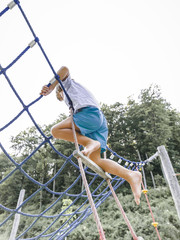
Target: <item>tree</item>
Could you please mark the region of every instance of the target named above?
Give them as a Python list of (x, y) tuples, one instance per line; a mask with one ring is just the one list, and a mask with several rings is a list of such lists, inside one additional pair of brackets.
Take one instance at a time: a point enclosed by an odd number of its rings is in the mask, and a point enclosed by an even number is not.
[[(15, 152), (15, 158), (18, 163), (20, 163), (25, 160), (26, 161), (22, 166), (23, 170), (31, 177), (35, 180), (43, 184), (49, 181), (54, 175), (54, 169), (56, 165), (57, 172), (63, 165), (66, 160), (57, 154), (52, 148), (48, 142), (44, 143), (29, 159), (29, 157), (33, 151), (37, 149), (44, 139), (36, 127), (32, 126), (34, 127), (29, 128), (24, 131), (20, 132), (17, 136), (11, 139), (12, 143), (12, 147)], [(55, 191), (62, 192), (66, 189), (72, 184), (79, 174), (79, 172), (72, 164), (68, 163), (65, 167), (61, 173), (56, 179), (56, 184)], [(52, 139), (51, 141), (57, 151), (64, 155), (68, 157), (73, 153), (74, 147), (73, 143), (68, 142), (60, 140)], [(21, 184), (24, 189), (29, 189), (26, 192), (26, 197), (28, 197), (40, 187), (29, 180), (21, 173)], [(38, 202), (40, 197), (40, 206), (51, 201), (50, 194), (46, 191), (41, 191), (41, 194), (36, 196), (32, 201)], [(63, 113), (53, 124), (46, 126), (40, 127), (46, 136), (50, 136), (50, 130), (52, 126), (58, 122), (62, 120), (67, 117)], [(77, 185), (74, 191), (80, 191), (80, 185)], [(53, 190), (53, 182), (47, 186)], [(14, 181), (18, 177), (14, 174)], [(8, 182), (10, 186), (13, 186), (13, 181), (12, 183)]]
[(1, 153), (0, 156), (0, 179), (1, 181), (4, 177), (5, 172), (14, 165), (12, 163), (4, 153)]
[(168, 153), (172, 162), (175, 172), (180, 172), (180, 147), (179, 149), (180, 143), (180, 113), (176, 111), (174, 109), (170, 111), (169, 112), (170, 121), (171, 131), (171, 136), (168, 140), (167, 147)]
[(135, 101), (129, 101), (127, 108), (127, 113), (129, 122), (129, 126), (130, 130), (134, 137), (134, 141), (136, 144), (136, 150), (137, 148), (145, 160), (146, 155), (153, 155), (156, 151), (158, 146), (167, 144), (168, 140), (171, 136), (171, 132), (169, 112), (169, 104), (161, 96), (160, 89), (156, 86), (150, 86), (148, 89), (142, 90), (139, 99), (139, 103), (135, 103)]
[[(179, 157), (180, 153), (179, 147), (180, 139), (180, 115), (176, 111), (171, 109), (171, 107), (161, 95), (160, 89), (156, 86), (150, 86), (149, 88), (141, 91), (138, 102), (130, 98), (125, 106), (118, 102), (109, 106), (105, 104), (102, 104), (102, 109), (107, 119), (109, 131), (108, 143), (111, 148), (120, 155), (130, 160), (139, 161), (137, 151), (139, 152), (143, 160), (155, 153), (158, 146), (163, 145), (167, 146), (169, 152), (177, 172), (180, 171)], [(66, 160), (53, 150), (48, 142), (46, 142), (23, 165), (23, 170), (30, 176), (36, 180), (44, 184), (55, 175), (55, 166), (57, 171), (63, 166)], [(12, 147), (15, 152), (15, 159), (19, 164), (23, 161), (44, 141), (44, 137), (40, 133), (36, 127), (31, 127), (20, 133), (12, 139)], [(55, 184), (55, 191), (60, 192), (68, 188), (76, 179), (80, 170), (67, 161), (68, 162), (61, 173), (56, 179)], [(69, 142), (55, 139), (51, 139), (52, 144), (56, 149), (67, 157), (71, 155), (74, 149), (74, 144)], [(39, 187), (26, 178), (18, 170), (14, 177), (21, 181), (19, 187), (22, 186), (29, 191), (26, 191), (26, 196), (30, 196)], [(55, 122), (47, 126), (40, 127), (46, 136), (50, 136), (50, 130), (53, 125), (67, 117), (67, 116), (62, 113)], [(9, 166), (6, 168), (5, 163), (0, 155), (1, 176), (8, 173)], [(161, 174), (159, 162), (156, 162), (151, 169), (154, 175)], [(49, 193), (47, 191), (43, 191), (43, 195), (41, 197), (41, 203), (50, 201)], [(81, 191), (81, 184), (77, 184), (72, 190), (76, 193)], [(53, 182), (48, 187), (53, 190)], [(72, 158), (75, 163), (77, 164), (76, 158)], [(13, 179), (12, 182), (12, 186), (14, 186)], [(9, 160), (7, 161), (11, 164)]]
[(114, 151), (120, 154), (125, 157), (130, 157), (131, 152), (129, 150), (129, 144), (131, 137), (131, 133), (127, 124), (127, 115), (125, 107), (120, 103), (116, 102), (115, 104), (109, 106), (104, 104), (102, 105), (102, 109), (106, 117), (108, 124), (109, 135), (108, 138), (108, 144), (113, 150)]

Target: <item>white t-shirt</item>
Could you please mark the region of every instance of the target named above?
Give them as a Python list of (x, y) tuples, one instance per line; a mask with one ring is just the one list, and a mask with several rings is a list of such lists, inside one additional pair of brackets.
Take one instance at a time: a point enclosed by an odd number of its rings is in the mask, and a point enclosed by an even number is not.
[[(84, 87), (80, 84), (71, 79), (70, 74), (67, 79), (64, 81), (62, 83), (64, 87), (73, 104), (74, 110), (75, 111), (76, 111), (81, 108), (89, 106), (93, 106), (99, 108), (100, 110), (100, 107), (97, 101), (91, 92), (90, 92)], [(69, 102), (65, 94), (64, 95), (64, 99), (65, 103), (69, 106)]]

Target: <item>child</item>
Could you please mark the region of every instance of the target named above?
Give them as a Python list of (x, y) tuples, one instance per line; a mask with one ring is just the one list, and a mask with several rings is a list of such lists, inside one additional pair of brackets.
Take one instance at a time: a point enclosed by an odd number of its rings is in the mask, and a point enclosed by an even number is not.
[[(68, 68), (63, 66), (59, 70), (57, 73), (62, 81), (62, 84), (73, 104), (74, 110), (73, 119), (75, 124), (75, 128), (78, 142), (80, 145), (84, 146), (83, 154), (88, 157), (98, 165), (106, 172), (113, 174), (125, 179), (130, 185), (137, 205), (141, 204), (140, 203), (141, 191), (141, 185), (142, 177), (140, 172), (134, 171), (129, 170), (123, 167), (114, 161), (107, 159), (102, 159), (100, 154), (106, 150), (106, 146), (108, 134), (107, 122), (96, 100), (92, 94), (80, 84), (71, 79)], [(72, 142), (74, 142), (71, 119), (69, 116), (68, 118), (59, 123), (52, 127), (51, 132), (54, 138), (66, 140)], [(61, 89), (60, 85), (57, 80), (49, 86), (43, 86), (40, 94), (45, 96), (51, 93), (56, 86), (56, 96), (60, 101), (64, 100), (67, 105), (69, 105), (68, 99)]]

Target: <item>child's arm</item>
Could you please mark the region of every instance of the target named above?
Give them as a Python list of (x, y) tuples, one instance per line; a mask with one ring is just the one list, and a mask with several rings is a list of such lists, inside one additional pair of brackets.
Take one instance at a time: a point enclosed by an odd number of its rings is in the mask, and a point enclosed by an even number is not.
[[(51, 85), (49, 87), (47, 86), (43, 86), (43, 87), (41, 91), (40, 95), (46, 96), (51, 93), (59, 82), (58, 81), (57, 79), (55, 82), (53, 78), (52, 80), (52, 84), (50, 80)], [(59, 76), (62, 82), (66, 80), (66, 79), (69, 75), (69, 71), (68, 68), (63, 66), (63, 67), (60, 68), (57, 73)]]
[(49, 86), (49, 87), (45, 85), (45, 87), (44, 85), (41, 91), (40, 95), (46, 96), (52, 92), (58, 83), (57, 79), (56, 81)]

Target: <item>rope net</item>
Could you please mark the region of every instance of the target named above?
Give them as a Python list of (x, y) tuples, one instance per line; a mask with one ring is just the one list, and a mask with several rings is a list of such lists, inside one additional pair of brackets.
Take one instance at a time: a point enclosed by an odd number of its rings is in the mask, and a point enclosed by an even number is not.
[[(25, 104), (19, 93), (15, 88), (9, 76), (8, 71), (16, 66), (15, 65), (27, 52), (32, 51), (34, 46), (37, 45), (48, 64), (50, 69), (57, 80), (59, 79), (37, 36), (34, 31), (21, 6), (19, 0), (14, 0), (0, 12), (0, 16), (3, 18), (10, 9), (18, 8), (20, 13), (23, 17), (32, 35), (32, 40), (6, 67), (0, 66), (0, 72), (1, 82), (3, 81), (2, 76), (8, 84), (8, 88), (12, 90), (15, 97), (21, 105), (20, 111), (7, 123), (0, 127), (0, 148), (6, 156), (8, 162), (10, 161), (13, 165), (13, 169), (5, 176), (0, 181), (1, 186), (18, 172), (35, 186), (34, 191), (26, 197), (21, 205), (14, 209), (4, 205), (0, 204), (1, 211), (7, 213), (6, 216), (0, 224), (0, 228), (8, 225), (10, 220), (13, 220), (15, 214), (18, 213), (23, 217), (30, 218), (31, 222), (29, 226), (25, 226), (19, 230), (16, 239), (63, 239), (69, 234), (92, 213), (92, 211), (88, 203), (87, 195), (85, 190), (82, 186), (81, 174), (79, 172), (79, 167), (76, 160), (73, 156), (73, 154), (67, 155), (62, 154), (56, 146), (51, 136), (50, 136), (40, 128), (31, 112), (32, 106), (42, 99), (42, 96), (32, 100), (27, 104)], [(34, 147), (30, 154), (27, 156), (19, 163), (14, 156), (10, 155), (4, 146), (2, 137), (5, 130), (24, 116), (25, 112), (38, 132), (40, 137), (38, 141), (38, 146)], [(27, 163), (29, 163), (34, 159), (36, 155), (45, 145), (49, 147), (49, 151), (59, 155), (59, 159), (61, 159), (61, 165), (53, 177), (52, 177), (45, 182), (40, 182), (33, 178), (26, 167)], [(84, 167), (89, 186), (96, 208), (102, 204), (111, 194), (111, 191), (108, 186), (106, 181), (87, 167)], [(36, 210), (33, 215), (25, 211), (26, 207), (31, 205), (35, 198), (43, 192), (47, 192), (52, 200), (48, 207), (37, 214)], [(62, 192), (57, 192), (52, 189), (53, 182), (66, 172), (67, 174), (67, 169), (77, 173), (76, 179), (71, 181), (69, 179), (69, 187)], [(129, 169), (134, 170), (138, 169), (142, 166), (142, 162), (133, 162), (123, 158), (109, 148), (107, 147), (111, 160), (115, 157), (119, 164)], [(114, 191), (124, 183), (124, 179), (114, 176), (111, 181)], [(36, 230), (43, 219), (43, 228), (40, 234), (36, 234)], [(53, 214), (54, 209), (59, 209), (59, 213)], [(47, 219), (46, 224), (44, 224), (44, 219)], [(76, 192), (78, 188), (80, 192)], [(75, 208), (75, 205), (80, 207)]]

